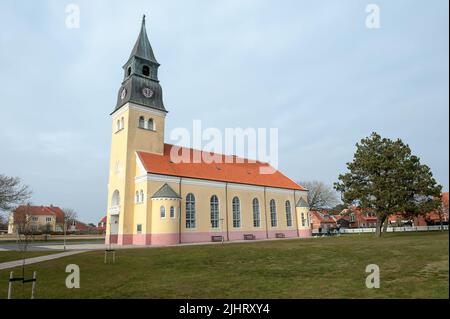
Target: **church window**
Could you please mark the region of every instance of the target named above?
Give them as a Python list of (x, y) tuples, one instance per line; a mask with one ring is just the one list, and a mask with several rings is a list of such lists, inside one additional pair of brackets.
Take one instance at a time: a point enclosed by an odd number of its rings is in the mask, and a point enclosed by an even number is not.
[(160, 209), (160, 216), (161, 218), (165, 218), (166, 216), (166, 211), (164, 206), (161, 206)]
[(306, 222), (305, 218), (305, 214), (303, 213), (301, 213), (301, 218), (302, 226), (304, 227)]
[(138, 224), (137, 227), (137, 234), (141, 234), (142, 232), (142, 224)]
[(139, 193), (140, 192), (136, 191), (135, 196), (135, 202), (138, 203), (139, 203), (140, 199)]
[(145, 128), (145, 120), (143, 116), (139, 117), (139, 122), (138, 124), (139, 128)]
[(291, 205), (289, 201), (286, 201), (285, 205), (286, 213), (286, 217), (287, 227), (292, 227), (292, 220)]
[(170, 218), (175, 218), (175, 208), (176, 207), (172, 206), (170, 208)]
[(129, 66), (127, 70), (127, 76), (130, 76), (131, 74), (131, 66)]
[(120, 195), (118, 190), (115, 190), (113, 193), (112, 200), (111, 204), (113, 204), (110, 206), (119, 206), (120, 204)]
[(271, 225), (273, 227), (277, 227), (277, 220), (276, 205), (275, 200), (272, 199), (270, 202), (270, 207)]
[(144, 194), (143, 190), (140, 190), (140, 202), (143, 203), (144, 201)]
[(145, 65), (144, 65), (142, 69), (142, 74), (145, 76), (149, 76), (150, 74), (150, 70), (149, 66)]
[(120, 129), (121, 125), (120, 120), (117, 120), (117, 129), (115, 130), (119, 131), (121, 128)]
[(210, 209), (211, 227), (214, 228), (219, 228), (219, 204), (218, 197), (215, 195), (213, 195), (210, 200)]
[(191, 193), (189, 193), (186, 198), (186, 228), (195, 228), (196, 226), (195, 213), (195, 198), (193, 194)]
[(260, 227), (260, 211), (259, 200), (256, 198), (254, 198), (252, 203), (253, 209), (253, 223), (254, 227)]
[(124, 118), (122, 117), (120, 121), (120, 129), (124, 129)]
[(236, 228), (240, 228), (241, 226), (240, 206), (240, 201), (238, 197), (234, 197), (232, 201), (233, 222), (233, 227)]
[(154, 123), (153, 119), (149, 119), (148, 122), (147, 128), (150, 130), (154, 130)]

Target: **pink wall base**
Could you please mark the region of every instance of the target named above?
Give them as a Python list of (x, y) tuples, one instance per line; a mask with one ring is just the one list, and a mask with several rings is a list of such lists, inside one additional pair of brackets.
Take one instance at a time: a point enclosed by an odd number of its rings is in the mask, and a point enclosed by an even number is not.
[(105, 243), (108, 244), (111, 242), (111, 244), (117, 244), (118, 240), (118, 235), (109, 235), (111, 236), (106, 236), (105, 239)]
[(299, 237), (301, 238), (305, 238), (312, 237), (312, 231), (310, 229), (307, 229), (303, 230), (299, 230)]
[[(299, 237), (303, 238), (312, 237), (311, 230), (298, 230), (292, 229), (288, 230), (269, 230), (267, 233), (265, 230), (251, 231), (230, 231), (227, 238), (227, 232), (186, 232), (181, 234), (181, 243), (212, 242), (212, 236), (223, 236), (225, 241), (233, 241), (244, 240), (244, 235), (251, 234), (255, 236), (255, 239), (275, 239), (277, 233), (283, 233), (285, 238), (295, 238)], [(165, 234), (129, 234), (111, 235), (111, 243), (121, 245), (137, 245), (144, 246), (148, 245), (157, 246), (162, 246), (175, 245), (180, 243), (180, 238), (178, 233), (169, 233)], [(105, 242), (109, 244), (109, 236), (106, 236)]]

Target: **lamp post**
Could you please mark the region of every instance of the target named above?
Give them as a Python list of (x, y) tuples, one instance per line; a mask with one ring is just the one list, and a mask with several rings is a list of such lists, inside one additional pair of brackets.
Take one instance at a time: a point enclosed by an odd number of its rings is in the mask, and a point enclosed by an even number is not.
[(66, 233), (67, 223), (67, 219), (65, 215), (64, 217), (64, 221), (63, 225), (64, 229), (64, 251), (66, 251)]

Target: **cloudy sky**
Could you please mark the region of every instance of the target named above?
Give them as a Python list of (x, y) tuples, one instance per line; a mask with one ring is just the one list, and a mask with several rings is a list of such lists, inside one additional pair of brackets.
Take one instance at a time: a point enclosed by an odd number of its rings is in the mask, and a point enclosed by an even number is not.
[[(0, 70), (1, 114), (0, 137), (0, 173), (21, 177), (33, 190), (33, 203), (75, 208), (85, 222), (96, 222), (106, 213), (108, 164), (111, 133), (110, 113), (115, 105), (117, 91), (122, 80), (122, 66), (126, 61), (138, 35), (142, 14), (147, 14), (147, 29), (156, 57), (161, 64), (160, 75), (166, 108), (170, 111), (166, 120), (166, 131), (179, 127), (192, 128), (192, 119), (200, 119), (204, 127), (216, 127), (222, 130), (228, 127), (279, 128), (279, 168), (294, 180), (321, 180), (331, 185), (345, 169), (345, 163), (351, 160), (357, 141), (375, 131), (386, 137), (403, 139), (422, 160), (431, 167), (437, 180), (448, 190), (449, 184), (449, 89), (448, 0), (424, 1), (279, 0), (103, 1), (33, 1), (1, 0), (0, 5)], [(379, 4), (381, 29), (366, 28), (366, 6), (369, 2)], [(66, 28), (66, 5), (76, 3), (80, 9), (80, 29)]]

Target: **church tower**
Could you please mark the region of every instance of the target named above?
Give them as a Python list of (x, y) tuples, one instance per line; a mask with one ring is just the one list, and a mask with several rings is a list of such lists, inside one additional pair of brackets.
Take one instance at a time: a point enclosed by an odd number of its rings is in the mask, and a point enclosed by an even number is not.
[(162, 155), (164, 151), (164, 135), (166, 110), (163, 101), (162, 90), (158, 78), (158, 69), (160, 65), (155, 57), (147, 35), (144, 15), (139, 36), (127, 61), (123, 67), (124, 73), (123, 81), (118, 93), (116, 106), (111, 114), (112, 122), (112, 134), (108, 190), (107, 235), (105, 241), (122, 244), (131, 244), (133, 238), (128, 238), (133, 232), (134, 205), (136, 200), (134, 187), (135, 183), (135, 177), (141, 174), (136, 162), (136, 151), (142, 151)]

